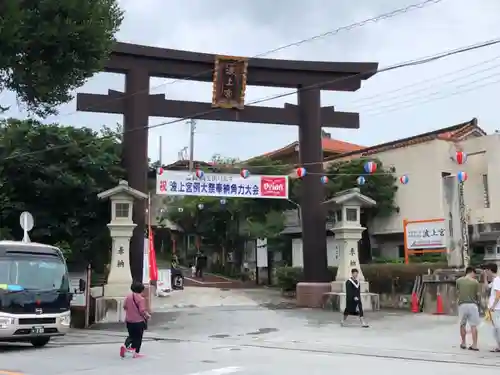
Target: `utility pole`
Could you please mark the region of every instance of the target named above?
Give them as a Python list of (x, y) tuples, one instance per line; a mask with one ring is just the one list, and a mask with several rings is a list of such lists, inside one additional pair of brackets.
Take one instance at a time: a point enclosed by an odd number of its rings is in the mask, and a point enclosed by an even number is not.
[(189, 171), (193, 171), (194, 167), (194, 139), (196, 127), (196, 121), (193, 119), (191, 119), (186, 122), (190, 125), (190, 133), (189, 154)]
[(179, 160), (187, 160), (187, 153), (188, 147), (184, 147), (178, 152), (178, 156)]

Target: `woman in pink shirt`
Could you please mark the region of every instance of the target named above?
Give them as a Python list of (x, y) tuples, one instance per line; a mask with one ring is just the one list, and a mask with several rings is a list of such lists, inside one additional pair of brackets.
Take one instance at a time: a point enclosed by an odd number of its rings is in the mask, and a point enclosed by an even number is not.
[(124, 345), (120, 349), (120, 356), (125, 358), (125, 353), (129, 350), (134, 351), (134, 358), (140, 357), (140, 350), (144, 332), (147, 326), (147, 322), (150, 317), (146, 307), (146, 301), (142, 294), (145, 288), (142, 283), (134, 281), (131, 286), (131, 293), (126, 298), (124, 302), (124, 307), (126, 318), (125, 317), (128, 335)]

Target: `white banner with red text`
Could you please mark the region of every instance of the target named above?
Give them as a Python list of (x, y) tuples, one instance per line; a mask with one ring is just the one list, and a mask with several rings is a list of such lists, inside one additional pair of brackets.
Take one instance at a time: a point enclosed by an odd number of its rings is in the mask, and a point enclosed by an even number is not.
[(263, 198), (288, 199), (289, 191), (289, 183), (288, 176), (262, 175), (251, 175), (245, 178), (237, 174), (224, 174), (206, 173), (199, 179), (194, 172), (162, 170), (157, 176), (156, 187), (156, 193), (159, 195), (182, 196), (196, 196), (230, 198)]

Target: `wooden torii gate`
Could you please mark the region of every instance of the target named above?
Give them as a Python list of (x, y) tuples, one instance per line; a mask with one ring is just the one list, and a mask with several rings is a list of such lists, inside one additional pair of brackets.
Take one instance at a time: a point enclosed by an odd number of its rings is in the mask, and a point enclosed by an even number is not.
[[(361, 82), (375, 74), (378, 63), (354, 63), (298, 61), (253, 58), (247, 59), (121, 43), (117, 43), (104, 68), (105, 72), (125, 74), (125, 92), (109, 91), (107, 95), (81, 93), (77, 94), (77, 109), (81, 111), (120, 114), (124, 116), (123, 160), (131, 187), (147, 194), (148, 146), (148, 121), (150, 116), (240, 122), (290, 125), (299, 127), (299, 152), (301, 165), (305, 165), (309, 174), (304, 177), (301, 204), (304, 258), (304, 274), (307, 282), (328, 282), (325, 223), (327, 215), (320, 205), (324, 199), (324, 189), (319, 177), (323, 170), (322, 127), (359, 128), (359, 117), (357, 113), (336, 112), (333, 107), (321, 107), (320, 90), (339, 91), (355, 91), (361, 87)], [(214, 95), (212, 103), (185, 101), (166, 99), (163, 94), (149, 94), (150, 77), (157, 77), (214, 82)], [(281, 108), (254, 106), (243, 106), (246, 85), (292, 88), (298, 90), (298, 105), (286, 104)], [(143, 254), (145, 223), (145, 202), (137, 202), (134, 211), (134, 221), (137, 225), (131, 241), (131, 270), (133, 278), (142, 281)], [(230, 91), (229, 84), (232, 76), (237, 90)], [(233, 75), (229, 74), (229, 68), (233, 69)]]

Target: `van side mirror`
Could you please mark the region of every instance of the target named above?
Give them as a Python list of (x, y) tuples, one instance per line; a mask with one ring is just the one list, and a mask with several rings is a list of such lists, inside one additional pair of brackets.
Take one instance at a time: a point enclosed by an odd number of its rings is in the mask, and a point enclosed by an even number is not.
[(84, 292), (86, 288), (86, 284), (85, 280), (81, 279), (79, 281), (79, 290), (80, 292)]

